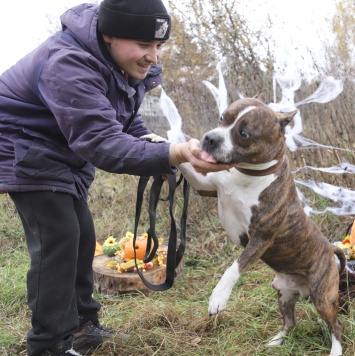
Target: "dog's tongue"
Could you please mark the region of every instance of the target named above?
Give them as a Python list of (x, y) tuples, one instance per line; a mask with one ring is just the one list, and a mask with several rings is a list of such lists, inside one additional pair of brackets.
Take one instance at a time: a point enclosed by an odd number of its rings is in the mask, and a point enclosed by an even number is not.
[(201, 154), (201, 159), (207, 162), (213, 163), (217, 163), (217, 160), (211, 155), (205, 151), (202, 151)]

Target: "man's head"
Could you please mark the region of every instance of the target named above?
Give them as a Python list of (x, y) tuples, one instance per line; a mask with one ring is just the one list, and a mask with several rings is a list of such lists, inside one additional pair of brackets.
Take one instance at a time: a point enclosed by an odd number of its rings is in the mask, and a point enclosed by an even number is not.
[(98, 24), (100, 33), (119, 38), (153, 41), (164, 41), (169, 38), (171, 29), (171, 19), (164, 5), (161, 0), (103, 0), (100, 5), (99, 12), (99, 20)]
[(161, 0), (105, 0), (100, 4), (99, 13), (98, 28), (102, 35), (111, 56), (116, 64), (126, 75), (141, 80), (145, 78), (150, 68), (160, 60), (164, 43), (170, 37), (171, 24), (171, 20)]

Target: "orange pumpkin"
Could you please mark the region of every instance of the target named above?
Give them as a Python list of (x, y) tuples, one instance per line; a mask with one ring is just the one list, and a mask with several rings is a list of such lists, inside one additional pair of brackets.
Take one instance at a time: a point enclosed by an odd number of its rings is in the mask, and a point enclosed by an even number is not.
[(120, 244), (121, 250), (124, 250), (126, 242), (130, 240), (127, 239), (127, 237), (122, 237), (118, 242), (119, 246)]
[[(137, 237), (136, 240), (135, 246), (136, 254), (136, 258), (139, 260), (143, 260), (144, 257), (146, 252), (147, 243), (147, 239), (142, 237)], [(134, 259), (133, 238), (128, 241), (125, 242), (124, 247), (124, 254), (126, 261)]]
[(355, 220), (354, 222), (351, 229), (350, 238), (350, 242), (351, 246), (355, 246)]

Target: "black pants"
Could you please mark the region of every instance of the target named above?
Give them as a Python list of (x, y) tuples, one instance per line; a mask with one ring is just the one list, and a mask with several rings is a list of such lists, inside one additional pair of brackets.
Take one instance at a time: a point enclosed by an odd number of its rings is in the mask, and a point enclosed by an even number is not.
[(89, 209), (85, 201), (76, 199), (69, 194), (49, 192), (22, 192), (9, 194), (16, 206), (23, 224), (31, 263), (27, 276), (28, 305), (32, 312), (32, 327), (27, 336), (27, 351), (30, 356), (35, 356), (54, 345), (71, 334), (78, 326), (90, 320), (97, 321), (100, 304), (92, 298), (93, 288), (93, 279), (92, 264), (94, 256), (96, 240), (92, 217)]

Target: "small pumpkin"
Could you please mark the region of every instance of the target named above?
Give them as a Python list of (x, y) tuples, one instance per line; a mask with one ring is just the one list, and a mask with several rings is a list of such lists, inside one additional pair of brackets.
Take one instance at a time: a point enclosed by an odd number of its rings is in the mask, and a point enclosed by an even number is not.
[(127, 231), (125, 236), (121, 238), (118, 242), (120, 246), (121, 250), (124, 250), (126, 242), (130, 241), (134, 237), (133, 233), (132, 233), (129, 231)]
[(124, 255), (126, 260), (128, 261), (134, 259), (134, 248), (136, 252), (136, 259), (141, 260), (143, 260), (144, 257), (146, 252), (147, 244), (147, 239), (141, 236), (137, 236), (135, 243), (135, 247), (133, 247), (133, 238), (128, 241), (125, 242), (124, 249)]
[(350, 234), (349, 241), (352, 246), (355, 246), (355, 220), (352, 226)]
[(119, 244), (113, 236), (110, 236), (110, 237), (106, 239), (102, 246), (103, 253), (108, 256), (111, 257), (115, 256), (115, 254), (119, 249), (120, 251), (120, 246)]

